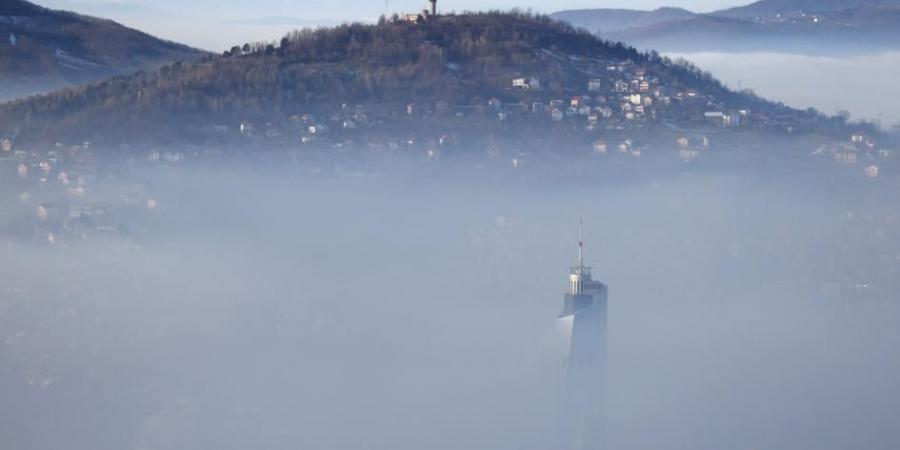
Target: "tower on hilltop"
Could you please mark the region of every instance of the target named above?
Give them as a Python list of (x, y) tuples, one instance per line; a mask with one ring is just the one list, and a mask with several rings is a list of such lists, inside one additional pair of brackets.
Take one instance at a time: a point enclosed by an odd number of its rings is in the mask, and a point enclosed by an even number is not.
[(417, 13), (407, 14), (403, 15), (403, 21), (411, 23), (423, 23), (428, 21), (437, 17), (437, 0), (428, 0), (429, 6)]

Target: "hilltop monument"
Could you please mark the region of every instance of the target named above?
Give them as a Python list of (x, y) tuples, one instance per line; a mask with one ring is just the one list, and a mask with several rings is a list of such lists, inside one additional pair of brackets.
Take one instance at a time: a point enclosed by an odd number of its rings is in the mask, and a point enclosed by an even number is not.
[(437, 0), (428, 0), (429, 6), (417, 13), (407, 14), (404, 17), (404, 21), (412, 23), (419, 23), (428, 21), (437, 17)]

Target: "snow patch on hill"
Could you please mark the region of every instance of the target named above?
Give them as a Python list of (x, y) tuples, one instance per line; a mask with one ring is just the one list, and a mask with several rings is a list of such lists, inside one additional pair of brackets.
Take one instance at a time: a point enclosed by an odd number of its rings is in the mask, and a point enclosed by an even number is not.
[(56, 47), (54, 55), (61, 65), (68, 68), (76, 70), (83, 70), (87, 68), (105, 68), (108, 66), (76, 57), (59, 48)]

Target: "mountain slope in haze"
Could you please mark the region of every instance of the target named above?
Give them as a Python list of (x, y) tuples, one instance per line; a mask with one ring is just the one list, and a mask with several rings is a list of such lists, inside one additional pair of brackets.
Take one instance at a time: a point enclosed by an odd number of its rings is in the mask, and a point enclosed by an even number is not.
[(836, 55), (877, 52), (900, 49), (900, 8), (872, 8), (866, 7), (777, 20), (762, 20), (712, 15), (702, 15), (686, 20), (667, 22), (645, 27), (628, 29), (620, 32), (600, 34), (605, 39), (625, 42), (636, 47), (679, 52), (712, 51), (764, 51), (785, 52), (818, 55)]
[[(455, 111), (472, 117), (494, 98), (506, 105), (549, 105), (559, 99), (559, 110), (567, 110), (571, 98), (588, 93), (589, 80), (598, 80), (605, 93), (590, 92), (610, 106), (611, 113), (619, 114), (626, 91), (616, 91), (619, 82), (639, 96), (641, 80), (648, 82), (643, 97), (631, 97), (624, 102), (640, 101), (645, 114), (664, 114), (644, 99), (652, 88), (665, 96), (689, 95), (702, 118), (704, 108), (746, 108), (761, 112), (778, 108), (774, 104), (728, 90), (708, 75), (657, 56), (643, 54), (619, 44), (609, 44), (588, 33), (544, 17), (495, 13), (447, 16), (419, 24), (386, 21), (376, 25), (346, 25), (330, 29), (298, 31), (282, 39), (280, 45), (258, 46), (249, 52), (239, 51), (193, 63), (168, 65), (157, 72), (137, 74), (0, 106), (0, 133), (16, 134), (21, 142), (58, 139), (72, 141), (184, 144), (207, 142), (216, 130), (235, 129), (247, 122), (282, 130), (305, 117), (349, 117), (354, 108), (361, 107), (367, 122), (378, 122), (386, 134), (403, 136), (422, 126), (406, 120), (420, 110)], [(513, 89), (512, 81), (520, 77), (539, 80), (539, 89)], [(446, 132), (469, 133), (488, 122), (476, 120)], [(673, 102), (667, 114), (687, 114), (687, 108)], [(341, 127), (356, 127), (344, 122)]]
[(748, 5), (721, 10), (711, 13), (713, 15), (726, 17), (756, 19), (761, 20), (774, 20), (780, 18), (794, 17), (812, 14), (832, 13), (861, 8), (900, 8), (900, 0), (760, 0)]
[[(599, 35), (605, 39), (624, 42), (639, 48), (678, 52), (711, 51), (774, 51), (822, 55), (875, 52), (900, 49), (900, 0), (762, 0), (748, 5), (714, 12), (659, 20), (647, 24), (606, 29), (590, 26), (607, 20), (616, 23), (626, 23), (609, 10), (585, 11), (578, 15), (561, 15), (561, 19), (593, 31), (600, 30)], [(590, 23), (586, 18), (599, 16), (607, 19), (594, 19)], [(655, 15), (648, 10), (645, 15)]]
[(593, 32), (614, 32), (621, 31), (631, 28), (640, 28), (665, 22), (688, 19), (697, 15), (687, 9), (667, 7), (649, 11), (622, 9), (590, 9), (568, 10), (561, 11), (551, 14), (552, 18), (569, 23), (577, 27), (586, 29)]
[(161, 40), (141, 32), (127, 28), (114, 22), (63, 11), (50, 10), (23, 0), (0, 0), (0, 100), (32, 95), (139, 70), (154, 69), (170, 61), (196, 59), (205, 53), (186, 46)]

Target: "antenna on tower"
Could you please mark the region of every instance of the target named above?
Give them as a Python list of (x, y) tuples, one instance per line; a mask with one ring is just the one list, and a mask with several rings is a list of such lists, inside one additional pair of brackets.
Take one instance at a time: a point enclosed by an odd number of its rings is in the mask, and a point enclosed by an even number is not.
[(583, 227), (583, 219), (580, 219), (579, 230), (579, 256), (578, 267), (583, 269), (584, 265), (584, 250)]

